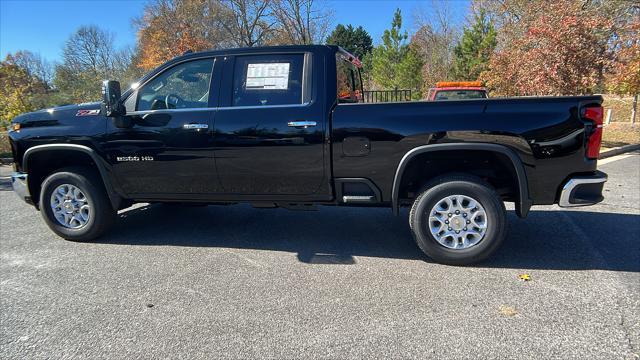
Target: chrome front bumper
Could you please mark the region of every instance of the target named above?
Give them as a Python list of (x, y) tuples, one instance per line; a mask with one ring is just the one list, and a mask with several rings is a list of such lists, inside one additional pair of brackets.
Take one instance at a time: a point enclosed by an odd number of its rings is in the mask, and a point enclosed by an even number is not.
[(25, 173), (16, 172), (11, 175), (11, 181), (12, 187), (15, 193), (24, 201), (30, 204), (33, 204), (29, 191), (27, 183), (27, 179), (28, 175)]
[(602, 191), (604, 184), (607, 180), (607, 174), (599, 171), (596, 171), (594, 175), (581, 175), (570, 178), (565, 184), (562, 189), (559, 200), (558, 205), (562, 207), (567, 207), (586, 206), (595, 204), (601, 202), (604, 198), (602, 195)]

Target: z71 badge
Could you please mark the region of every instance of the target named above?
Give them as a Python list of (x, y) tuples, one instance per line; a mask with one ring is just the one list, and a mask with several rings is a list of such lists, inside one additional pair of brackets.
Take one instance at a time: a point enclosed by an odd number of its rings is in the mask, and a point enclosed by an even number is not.
[(75, 116), (94, 116), (99, 115), (100, 111), (100, 109), (92, 109), (90, 110), (78, 110)]

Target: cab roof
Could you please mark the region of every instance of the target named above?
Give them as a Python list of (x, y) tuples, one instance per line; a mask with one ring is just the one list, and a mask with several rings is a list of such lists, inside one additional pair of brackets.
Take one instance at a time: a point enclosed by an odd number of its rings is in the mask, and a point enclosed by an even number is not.
[(362, 67), (361, 61), (354, 55), (339, 46), (333, 45), (282, 45), (280, 46), (271, 46), (253, 47), (235, 48), (208, 50), (196, 52), (188, 52), (182, 55), (169, 60), (166, 64), (177, 62), (187, 59), (205, 56), (243, 55), (250, 54), (257, 54), (279, 52), (294, 52), (298, 51), (305, 52), (328, 52), (339, 53), (344, 56), (347, 60), (351, 62), (358, 67)]
[(170, 60), (169, 62), (177, 61), (194, 57), (209, 56), (239, 55), (278, 52), (294, 52), (298, 51), (315, 52), (331, 51), (335, 52), (340, 51), (347, 52), (338, 46), (330, 45), (282, 45), (280, 46), (272, 46), (250, 47), (236, 48), (216, 49), (194, 52), (188, 52), (181, 56), (176, 57)]

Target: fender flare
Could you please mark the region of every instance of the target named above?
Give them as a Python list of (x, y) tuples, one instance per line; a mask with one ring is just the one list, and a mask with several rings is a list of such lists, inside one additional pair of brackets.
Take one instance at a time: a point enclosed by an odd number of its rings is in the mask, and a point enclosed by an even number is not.
[(114, 189), (109, 176), (109, 173), (103, 161), (93, 149), (87, 146), (76, 144), (46, 144), (34, 146), (26, 150), (23, 156), (23, 171), (28, 174), (29, 172), (29, 159), (31, 155), (44, 151), (68, 150), (85, 153), (85, 154), (89, 155), (97, 167), (104, 185), (111, 204), (114, 209), (117, 210), (122, 200), (122, 198)]
[(483, 143), (449, 143), (445, 144), (436, 144), (419, 146), (406, 153), (401, 160), (396, 170), (394, 178), (391, 197), (393, 214), (398, 215), (399, 211), (399, 199), (400, 183), (406, 167), (414, 157), (420, 154), (431, 152), (453, 150), (479, 150), (495, 152), (507, 156), (510, 160), (515, 170), (518, 183), (518, 198), (515, 205), (516, 214), (520, 217), (526, 217), (533, 203), (529, 196), (529, 192), (528, 183), (524, 166), (519, 156), (511, 149), (503, 145)]

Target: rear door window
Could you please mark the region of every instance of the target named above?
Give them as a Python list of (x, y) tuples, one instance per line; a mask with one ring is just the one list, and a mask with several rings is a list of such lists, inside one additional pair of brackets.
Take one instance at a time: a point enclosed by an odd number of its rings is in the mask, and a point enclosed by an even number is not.
[(235, 61), (233, 81), (232, 100), (232, 107), (243, 106), (295, 105), (303, 103), (303, 82), (304, 54), (271, 54), (267, 55), (237, 56)]

